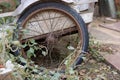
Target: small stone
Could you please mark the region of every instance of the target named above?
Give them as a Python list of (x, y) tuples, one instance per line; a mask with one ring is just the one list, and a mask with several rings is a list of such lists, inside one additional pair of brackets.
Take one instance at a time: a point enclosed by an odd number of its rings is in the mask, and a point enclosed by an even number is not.
[(89, 60), (89, 63), (93, 63), (91, 64), (96, 63), (96, 61), (92, 59), (93, 60)]
[(67, 80), (67, 76), (66, 75), (62, 75), (60, 80)]
[(111, 72), (115, 75), (119, 74), (115, 71), (113, 71)]
[(98, 73), (100, 71), (97, 69), (93, 70)]
[(81, 76), (85, 75), (86, 71), (86, 69), (83, 69), (79, 71), (79, 73)]
[(9, 69), (13, 70), (15, 65), (11, 62), (13, 61), (8, 60), (5, 65), (6, 68)]

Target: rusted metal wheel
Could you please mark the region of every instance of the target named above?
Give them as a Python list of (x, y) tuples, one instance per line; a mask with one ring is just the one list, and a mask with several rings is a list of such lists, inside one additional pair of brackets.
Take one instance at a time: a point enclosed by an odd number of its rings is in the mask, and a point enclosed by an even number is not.
[[(37, 56), (39, 53), (40, 58), (37, 57), (40, 63), (40, 65), (50, 65), (54, 63), (54, 66), (55, 64), (59, 64), (65, 57), (74, 52), (75, 52), (76, 48), (80, 47), (79, 48), (81, 52), (76, 56), (77, 58), (74, 57), (72, 65), (73, 63), (77, 64), (80, 62), (76, 60), (79, 57), (80, 53), (85, 52), (87, 51), (88, 43), (88, 33), (84, 22), (80, 16), (76, 11), (69, 7), (60, 3), (51, 2), (47, 3), (41, 3), (34, 6), (24, 12), (20, 17), (18, 21), (18, 23), (20, 23), (22, 24), (18, 26), (18, 30), (24, 29), (28, 30), (28, 33), (22, 34), (22, 37), (19, 33), (19, 37), (23, 42), (28, 39), (35, 39), (38, 44), (46, 47), (48, 51), (48, 55), (46, 60), (46, 57), (42, 56), (40, 52), (36, 52)], [(42, 60), (41, 56), (44, 57), (44, 60)], [(44, 63), (41, 63), (42, 62)]]

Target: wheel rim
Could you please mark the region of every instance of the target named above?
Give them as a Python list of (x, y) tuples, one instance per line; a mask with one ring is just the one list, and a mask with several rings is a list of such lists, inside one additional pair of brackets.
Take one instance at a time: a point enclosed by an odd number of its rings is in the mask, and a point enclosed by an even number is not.
[[(22, 37), (19, 38), (24, 42), (24, 40), (33, 38), (41, 45), (45, 45), (48, 50), (49, 53), (47, 57), (42, 56), (40, 55), (39, 58), (35, 59), (33, 59), (36, 63), (42, 66), (47, 66), (47, 67), (52, 65), (52, 64), (59, 63), (55, 65), (56, 68), (60, 62), (67, 56), (75, 51), (78, 46), (81, 47), (82, 47), (83, 41), (82, 33), (80, 27), (79, 23), (78, 23), (74, 17), (67, 12), (61, 9), (55, 8), (43, 8), (45, 9), (40, 9), (35, 11), (26, 18), (22, 24), (23, 28), (24, 28), (29, 31), (29, 32), (23, 35), (22, 33)], [(42, 60), (41, 57), (45, 59), (43, 62), (44, 63), (39, 63), (40, 61), (38, 60)], [(81, 44), (78, 45), (78, 43), (79, 43)], [(37, 53), (39, 54), (41, 53)], [(49, 62), (50, 64), (48, 64)], [(73, 34), (74, 33), (76, 34)]]

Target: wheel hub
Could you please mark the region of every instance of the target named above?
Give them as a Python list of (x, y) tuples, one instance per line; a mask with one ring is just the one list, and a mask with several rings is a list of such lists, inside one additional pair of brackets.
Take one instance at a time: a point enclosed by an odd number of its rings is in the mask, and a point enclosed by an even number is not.
[(46, 42), (49, 44), (54, 44), (58, 41), (57, 40), (53, 34), (51, 34), (47, 37)]

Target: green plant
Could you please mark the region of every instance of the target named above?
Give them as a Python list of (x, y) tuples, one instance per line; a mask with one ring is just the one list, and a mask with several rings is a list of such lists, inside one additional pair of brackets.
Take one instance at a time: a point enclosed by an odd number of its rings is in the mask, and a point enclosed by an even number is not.
[[(7, 56), (6, 54), (7, 52), (6, 52), (7, 51), (7, 48), (10, 48), (10, 43), (12, 43), (12, 34), (13, 34), (13, 30), (15, 28), (15, 26), (8, 27), (8, 23), (7, 20), (5, 18), (2, 18), (0, 19), (0, 54), (1, 54), (1, 59), (2, 59), (1, 61), (3, 61), (4, 64), (7, 57)], [(8, 47), (6, 48), (6, 47)], [(3, 59), (2, 58), (3, 58)]]
[(2, 12), (6, 12), (14, 10), (19, 4), (19, 1), (17, 0), (9, 0), (9, 2), (3, 1), (0, 3), (0, 10), (1, 14)]
[(92, 57), (96, 59), (94, 60), (100, 61), (104, 61), (104, 58), (99, 54), (101, 50), (102, 47), (101, 46), (99, 43), (100, 42), (94, 41), (96, 40), (92, 37), (90, 38), (89, 47), (89, 52), (92, 56)]
[(14, 1), (16, 6), (15, 7), (19, 5), (20, 4), (19, 0), (12, 0)]
[[(36, 57), (35, 52), (35, 51), (39, 51), (37, 50), (41, 51), (41, 54), (45, 56), (48, 54), (48, 51), (46, 47), (42, 45), (38, 45), (37, 41), (36, 43), (34, 39), (29, 39), (29, 40), (25, 42), (22, 46), (22, 48), (26, 48), (27, 46), (28, 50), (26, 50), (27, 56), (29, 58), (33, 57), (32, 56)], [(44, 48), (46, 50), (41, 50)]]
[[(48, 51), (46, 47), (42, 45), (38, 45), (34, 39), (30, 39), (25, 42), (24, 44), (20, 44), (20, 42), (16, 40), (15, 41), (12, 39), (13, 35), (13, 30), (17, 28), (16, 27), (17, 25), (15, 24), (11, 26), (10, 25), (9, 23), (11, 22), (11, 17), (6, 17), (8, 18), (1, 18), (0, 22), (1, 34), (2, 34), (0, 42), (0, 51), (1, 51), (0, 55), (1, 63), (4, 65), (6, 65), (2, 63), (6, 63), (7, 60), (13, 61), (11, 62), (15, 65), (12, 75), (16, 78), (14, 78), (15, 80), (19, 78), (21, 80), (60, 80), (60, 78), (65, 78), (61, 76), (64, 76), (62, 75), (66, 76), (67, 80), (71, 80), (76, 79), (74, 80), (79, 80), (79, 78), (77, 74), (76, 76), (77, 71), (76, 73), (71, 67), (70, 69), (69, 64), (66, 64), (67, 68), (65, 73), (61, 73), (59, 69), (55, 70), (50, 70), (43, 67), (39, 67), (38, 65), (34, 64), (34, 63), (31, 59), (31, 57), (36, 57), (35, 52), (36, 50), (40, 50), (42, 55), (46, 56), (48, 53)], [(27, 58), (25, 58), (22, 56), (22, 52), (18, 52), (21, 53), (17, 56), (12, 55), (15, 54), (13, 53), (21, 49), (24, 49), (27, 48), (26, 52), (27, 54)], [(27, 32), (26, 30), (22, 30), (22, 31), (26, 33)], [(44, 49), (44, 50), (41, 49), (45, 48)], [(21, 65), (25, 64), (24, 65), (24, 66)]]
[(5, 2), (1, 2), (3, 3), (0, 3), (0, 13), (10, 11), (11, 7), (10, 3)]
[(6, 8), (7, 12), (11, 7), (10, 3), (5, 2), (1, 2), (3, 3), (0, 3), (0, 10), (1, 8), (0, 12), (3, 12)]

